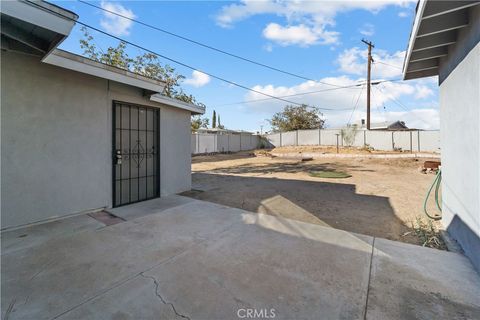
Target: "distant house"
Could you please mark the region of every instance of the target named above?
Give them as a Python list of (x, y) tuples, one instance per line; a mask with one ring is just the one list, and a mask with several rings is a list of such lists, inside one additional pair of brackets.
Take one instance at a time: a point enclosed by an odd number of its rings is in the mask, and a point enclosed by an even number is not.
[(4, 1), (1, 5), (1, 137), (1, 229), (38, 222), (107, 207), (114, 207), (189, 190), (191, 186), (190, 124), (191, 114), (204, 114), (204, 108), (162, 96), (166, 83), (94, 61), (56, 48), (70, 33), (78, 16), (74, 13), (44, 1)]
[(401, 121), (396, 121), (394, 122), (385, 122), (375, 123), (371, 123), (371, 130), (387, 130), (391, 131), (404, 130), (409, 130), (409, 129), (405, 124), (405, 122)]
[(253, 135), (254, 133), (246, 131), (240, 130), (234, 130), (215, 128), (200, 128), (195, 131), (197, 133), (202, 133), (221, 134), (236, 134), (249, 135)]
[(456, 239), (478, 270), (480, 270), (480, 129), (479, 125), (480, 113), (480, 1), (426, 1), (422, 0), (417, 3), (415, 19), (411, 33), (404, 63), (403, 76), (404, 80), (438, 76), (440, 108), (440, 121), (442, 173), (442, 223), (452, 237)]
[[(392, 131), (411, 130), (406, 125), (404, 121), (397, 121), (393, 122), (385, 121), (386, 122), (371, 123), (371, 127), (370, 125), (371, 130), (383, 130)], [(360, 129), (366, 130), (366, 128), (365, 119), (364, 121), (363, 119), (357, 123), (356, 124), (359, 130)]]

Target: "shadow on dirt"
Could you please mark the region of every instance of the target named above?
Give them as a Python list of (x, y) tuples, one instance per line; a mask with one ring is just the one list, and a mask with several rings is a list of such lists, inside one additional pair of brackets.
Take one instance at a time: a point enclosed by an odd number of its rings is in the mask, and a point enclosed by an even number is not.
[[(197, 172), (192, 174), (193, 187), (196, 191), (184, 193), (184, 195), (199, 199), (239, 208), (249, 211), (269, 214), (311, 223), (330, 226), (352, 232), (418, 244), (418, 240), (413, 234), (402, 236), (410, 230), (401, 220), (397, 218), (388, 198), (381, 196), (357, 194), (355, 185), (346, 183), (333, 183), (329, 182), (281, 179), (264, 177), (239, 176), (217, 173), (238, 173), (247, 172), (251, 174), (256, 172), (265, 174), (267, 168), (261, 167), (257, 172), (255, 167), (247, 166), (241, 166), (233, 168), (215, 170), (215, 173)], [(283, 163), (270, 165), (273, 172), (297, 172), (301, 170), (325, 170), (339, 167), (330, 164), (320, 165), (293, 165)]]
[(275, 163), (273, 159), (271, 163), (263, 165), (253, 164), (245, 164), (227, 167), (217, 168), (213, 170), (204, 171), (202, 172), (209, 173), (234, 174), (257, 174), (280, 173), (296, 173), (314, 171), (333, 171), (338, 170), (342, 171), (373, 172), (376, 170), (366, 169), (362, 166), (333, 163), (324, 163), (320, 164), (316, 163), (311, 163), (307, 161), (299, 161), (295, 160), (289, 161), (281, 160)]

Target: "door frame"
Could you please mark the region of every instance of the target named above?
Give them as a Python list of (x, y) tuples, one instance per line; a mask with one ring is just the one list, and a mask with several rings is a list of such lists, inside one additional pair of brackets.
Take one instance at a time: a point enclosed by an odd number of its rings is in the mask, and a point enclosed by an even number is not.
[[(123, 101), (117, 100), (112, 100), (112, 119), (111, 123), (112, 127), (111, 159), (112, 173), (112, 208), (119, 207), (126, 205), (132, 204), (157, 198), (161, 196), (160, 184), (161, 179), (160, 160), (160, 147), (161, 143), (160, 138), (160, 119), (161, 115), (160, 112), (161, 108)], [(130, 202), (123, 204), (116, 205), (116, 147), (116, 114), (117, 104), (123, 105), (127, 105), (139, 108), (149, 109), (154, 111), (156, 124), (157, 129), (155, 134), (157, 142), (155, 155), (156, 159), (155, 160), (157, 171), (155, 181), (156, 192), (153, 197), (147, 198), (140, 200)]]

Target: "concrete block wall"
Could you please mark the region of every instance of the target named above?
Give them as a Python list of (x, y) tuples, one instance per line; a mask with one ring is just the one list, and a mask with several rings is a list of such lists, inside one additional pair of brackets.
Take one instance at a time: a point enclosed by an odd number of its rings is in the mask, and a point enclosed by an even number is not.
[[(405, 151), (422, 152), (440, 152), (440, 133), (438, 130), (428, 131), (374, 131), (358, 130), (356, 133), (353, 146), (358, 147), (363, 147), (366, 143), (376, 150), (392, 151), (396, 148), (400, 148)], [(271, 147), (291, 146), (300, 145), (312, 145), (335, 146), (337, 142), (337, 133), (338, 135), (338, 142), (341, 147), (346, 144), (342, 138), (340, 129), (314, 129), (310, 130), (302, 130), (287, 132), (269, 134), (265, 137)]]
[(320, 143), (320, 135), (321, 131), (319, 130), (298, 130), (298, 141), (302, 143), (304, 145), (319, 145)]
[(198, 154), (212, 153), (225, 152), (236, 152), (256, 149), (259, 145), (260, 139), (258, 135), (244, 134), (221, 134), (199, 133), (191, 133), (191, 154)]
[[(332, 145), (336, 145), (337, 141), (337, 134), (340, 134), (340, 130), (332, 129), (326, 129), (321, 131), (321, 145), (327, 145), (325, 146)], [(339, 145), (343, 144), (342, 143), (342, 140), (340, 135), (339, 137)]]

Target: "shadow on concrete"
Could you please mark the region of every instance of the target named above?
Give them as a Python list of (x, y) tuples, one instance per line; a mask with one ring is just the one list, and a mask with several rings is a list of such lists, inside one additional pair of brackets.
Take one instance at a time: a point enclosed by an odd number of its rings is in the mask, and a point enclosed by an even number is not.
[[(262, 177), (250, 177), (196, 172), (192, 176), (194, 189), (207, 190), (187, 192), (183, 194), (197, 199), (209, 201), (250, 211), (288, 218), (304, 222), (328, 226), (352, 232), (417, 244), (419, 240), (412, 234), (405, 235), (410, 229), (396, 216), (388, 198), (380, 196), (360, 194), (356, 193), (356, 188), (353, 184), (318, 181), (293, 180)], [(230, 168), (228, 173), (241, 172), (242, 168)], [(323, 165), (315, 165), (311, 167), (320, 170)], [(249, 168), (249, 173), (255, 172), (255, 168)], [(265, 174), (265, 167), (258, 171)], [(291, 170), (299, 170), (295, 166)]]
[(448, 233), (459, 243), (466, 256), (470, 259), (476, 269), (480, 274), (480, 238), (476, 234), (458, 215), (454, 215), (454, 216), (447, 228)]

